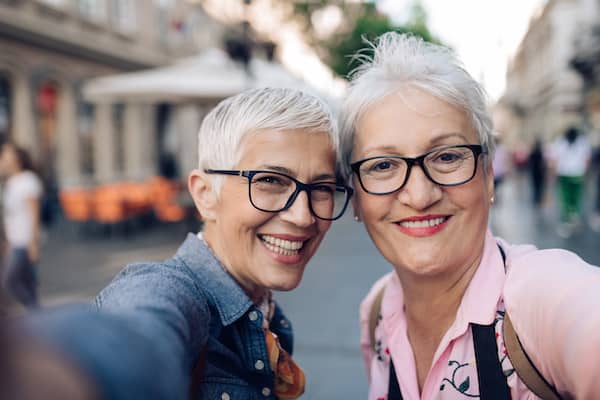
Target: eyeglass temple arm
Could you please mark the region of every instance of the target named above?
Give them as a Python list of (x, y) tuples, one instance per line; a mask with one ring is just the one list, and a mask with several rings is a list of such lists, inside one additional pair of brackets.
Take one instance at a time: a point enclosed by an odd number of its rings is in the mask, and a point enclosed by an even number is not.
[(205, 169), (205, 172), (209, 174), (220, 174), (238, 176), (246, 176), (244, 172), (246, 171), (230, 170), (219, 170), (209, 169)]

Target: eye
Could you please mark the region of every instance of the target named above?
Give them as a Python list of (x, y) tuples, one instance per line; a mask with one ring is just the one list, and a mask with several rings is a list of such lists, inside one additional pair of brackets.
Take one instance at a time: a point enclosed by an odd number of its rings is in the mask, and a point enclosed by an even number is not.
[(384, 171), (389, 169), (393, 167), (392, 166), (391, 162), (386, 160), (387, 161), (380, 161), (373, 165), (372, 170), (377, 171)]
[(374, 174), (390, 172), (399, 168), (399, 160), (392, 159), (388, 158), (382, 158), (380, 159), (376, 159), (370, 160), (364, 163), (363, 167), (363, 171), (370, 174)]
[(335, 192), (336, 188), (336, 185), (332, 183), (316, 183), (311, 185), (311, 190), (314, 191), (327, 194), (331, 194)]
[(442, 150), (436, 153), (432, 154), (430, 160), (435, 163), (449, 164), (459, 162), (465, 160), (468, 156), (469, 151), (466, 149), (457, 148), (459, 149), (448, 149)]
[(286, 185), (283, 178), (279, 176), (273, 175), (269, 175), (262, 174), (255, 176), (256, 177), (252, 180), (256, 183), (271, 185)]

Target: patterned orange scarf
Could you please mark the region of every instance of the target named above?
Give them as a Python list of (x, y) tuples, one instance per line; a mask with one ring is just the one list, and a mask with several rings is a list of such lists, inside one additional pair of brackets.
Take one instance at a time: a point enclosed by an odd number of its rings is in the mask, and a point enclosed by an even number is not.
[(269, 324), (273, 317), (275, 309), (275, 304), (272, 298), (272, 294), (269, 290), (258, 306), (265, 318), (263, 320), (263, 326), (270, 368), (275, 373), (274, 392), (275, 396), (280, 400), (294, 400), (300, 397), (304, 393), (305, 387), (305, 376), (303, 370), (295, 363), (290, 355), (281, 345), (277, 335), (269, 329)]
[(304, 393), (305, 387), (305, 376), (303, 371), (293, 360), (287, 351), (282, 348), (276, 334), (265, 328), (265, 337), (270, 366), (275, 373), (274, 393), (279, 400), (294, 400), (298, 398)]

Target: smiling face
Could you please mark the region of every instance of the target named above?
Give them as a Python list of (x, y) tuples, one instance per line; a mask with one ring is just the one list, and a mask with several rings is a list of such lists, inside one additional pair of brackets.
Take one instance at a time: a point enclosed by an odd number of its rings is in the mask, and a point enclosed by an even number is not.
[[(490, 200), (493, 193), (493, 181), (489, 178), (491, 170), (485, 171), (484, 157), (479, 157), (476, 175), (467, 184), (451, 187), (444, 187), (431, 182), (417, 165), (413, 167), (408, 180), (403, 188), (388, 195), (374, 195), (366, 193), (360, 186), (357, 177), (353, 176), (356, 191), (354, 204), (358, 215), (362, 218), (370, 236), (384, 257), (393, 264), (400, 275), (409, 273), (415, 276), (433, 276), (460, 271), (478, 264), (484, 243)], [(465, 112), (419, 89), (409, 88), (385, 98), (368, 109), (358, 123), (353, 150), (353, 161), (383, 155), (414, 157), (444, 146), (468, 144), (479, 144), (478, 134), (473, 128)]]
[[(291, 290), (299, 284), (306, 265), (319, 246), (331, 222), (318, 219), (310, 213), (306, 192), (301, 192), (289, 209), (276, 213), (260, 211), (253, 207), (249, 200), (247, 179), (243, 177), (226, 176), (219, 195), (210, 207), (206, 207), (202, 201), (196, 201), (205, 220), (204, 237), (218, 257), (238, 283), (253, 297), (259, 297), (266, 289)], [(311, 133), (303, 131), (280, 131), (266, 130), (247, 136), (242, 143), (241, 159), (234, 169), (243, 170), (268, 170), (285, 173), (305, 183), (321, 181), (335, 181), (335, 156), (328, 133)]]

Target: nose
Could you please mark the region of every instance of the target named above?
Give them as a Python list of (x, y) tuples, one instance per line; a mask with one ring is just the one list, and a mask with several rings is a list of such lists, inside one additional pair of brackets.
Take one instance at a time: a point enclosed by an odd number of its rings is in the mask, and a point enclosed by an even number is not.
[(310, 211), (308, 195), (306, 191), (300, 191), (291, 206), (287, 209), (279, 213), (281, 219), (287, 222), (289, 222), (299, 227), (307, 227), (315, 223), (315, 217)]
[(441, 187), (430, 180), (426, 175), (421, 167), (415, 164), (411, 169), (406, 183), (403, 188), (397, 192), (397, 198), (404, 204), (416, 210), (424, 210), (436, 203), (442, 198), (442, 191)]

